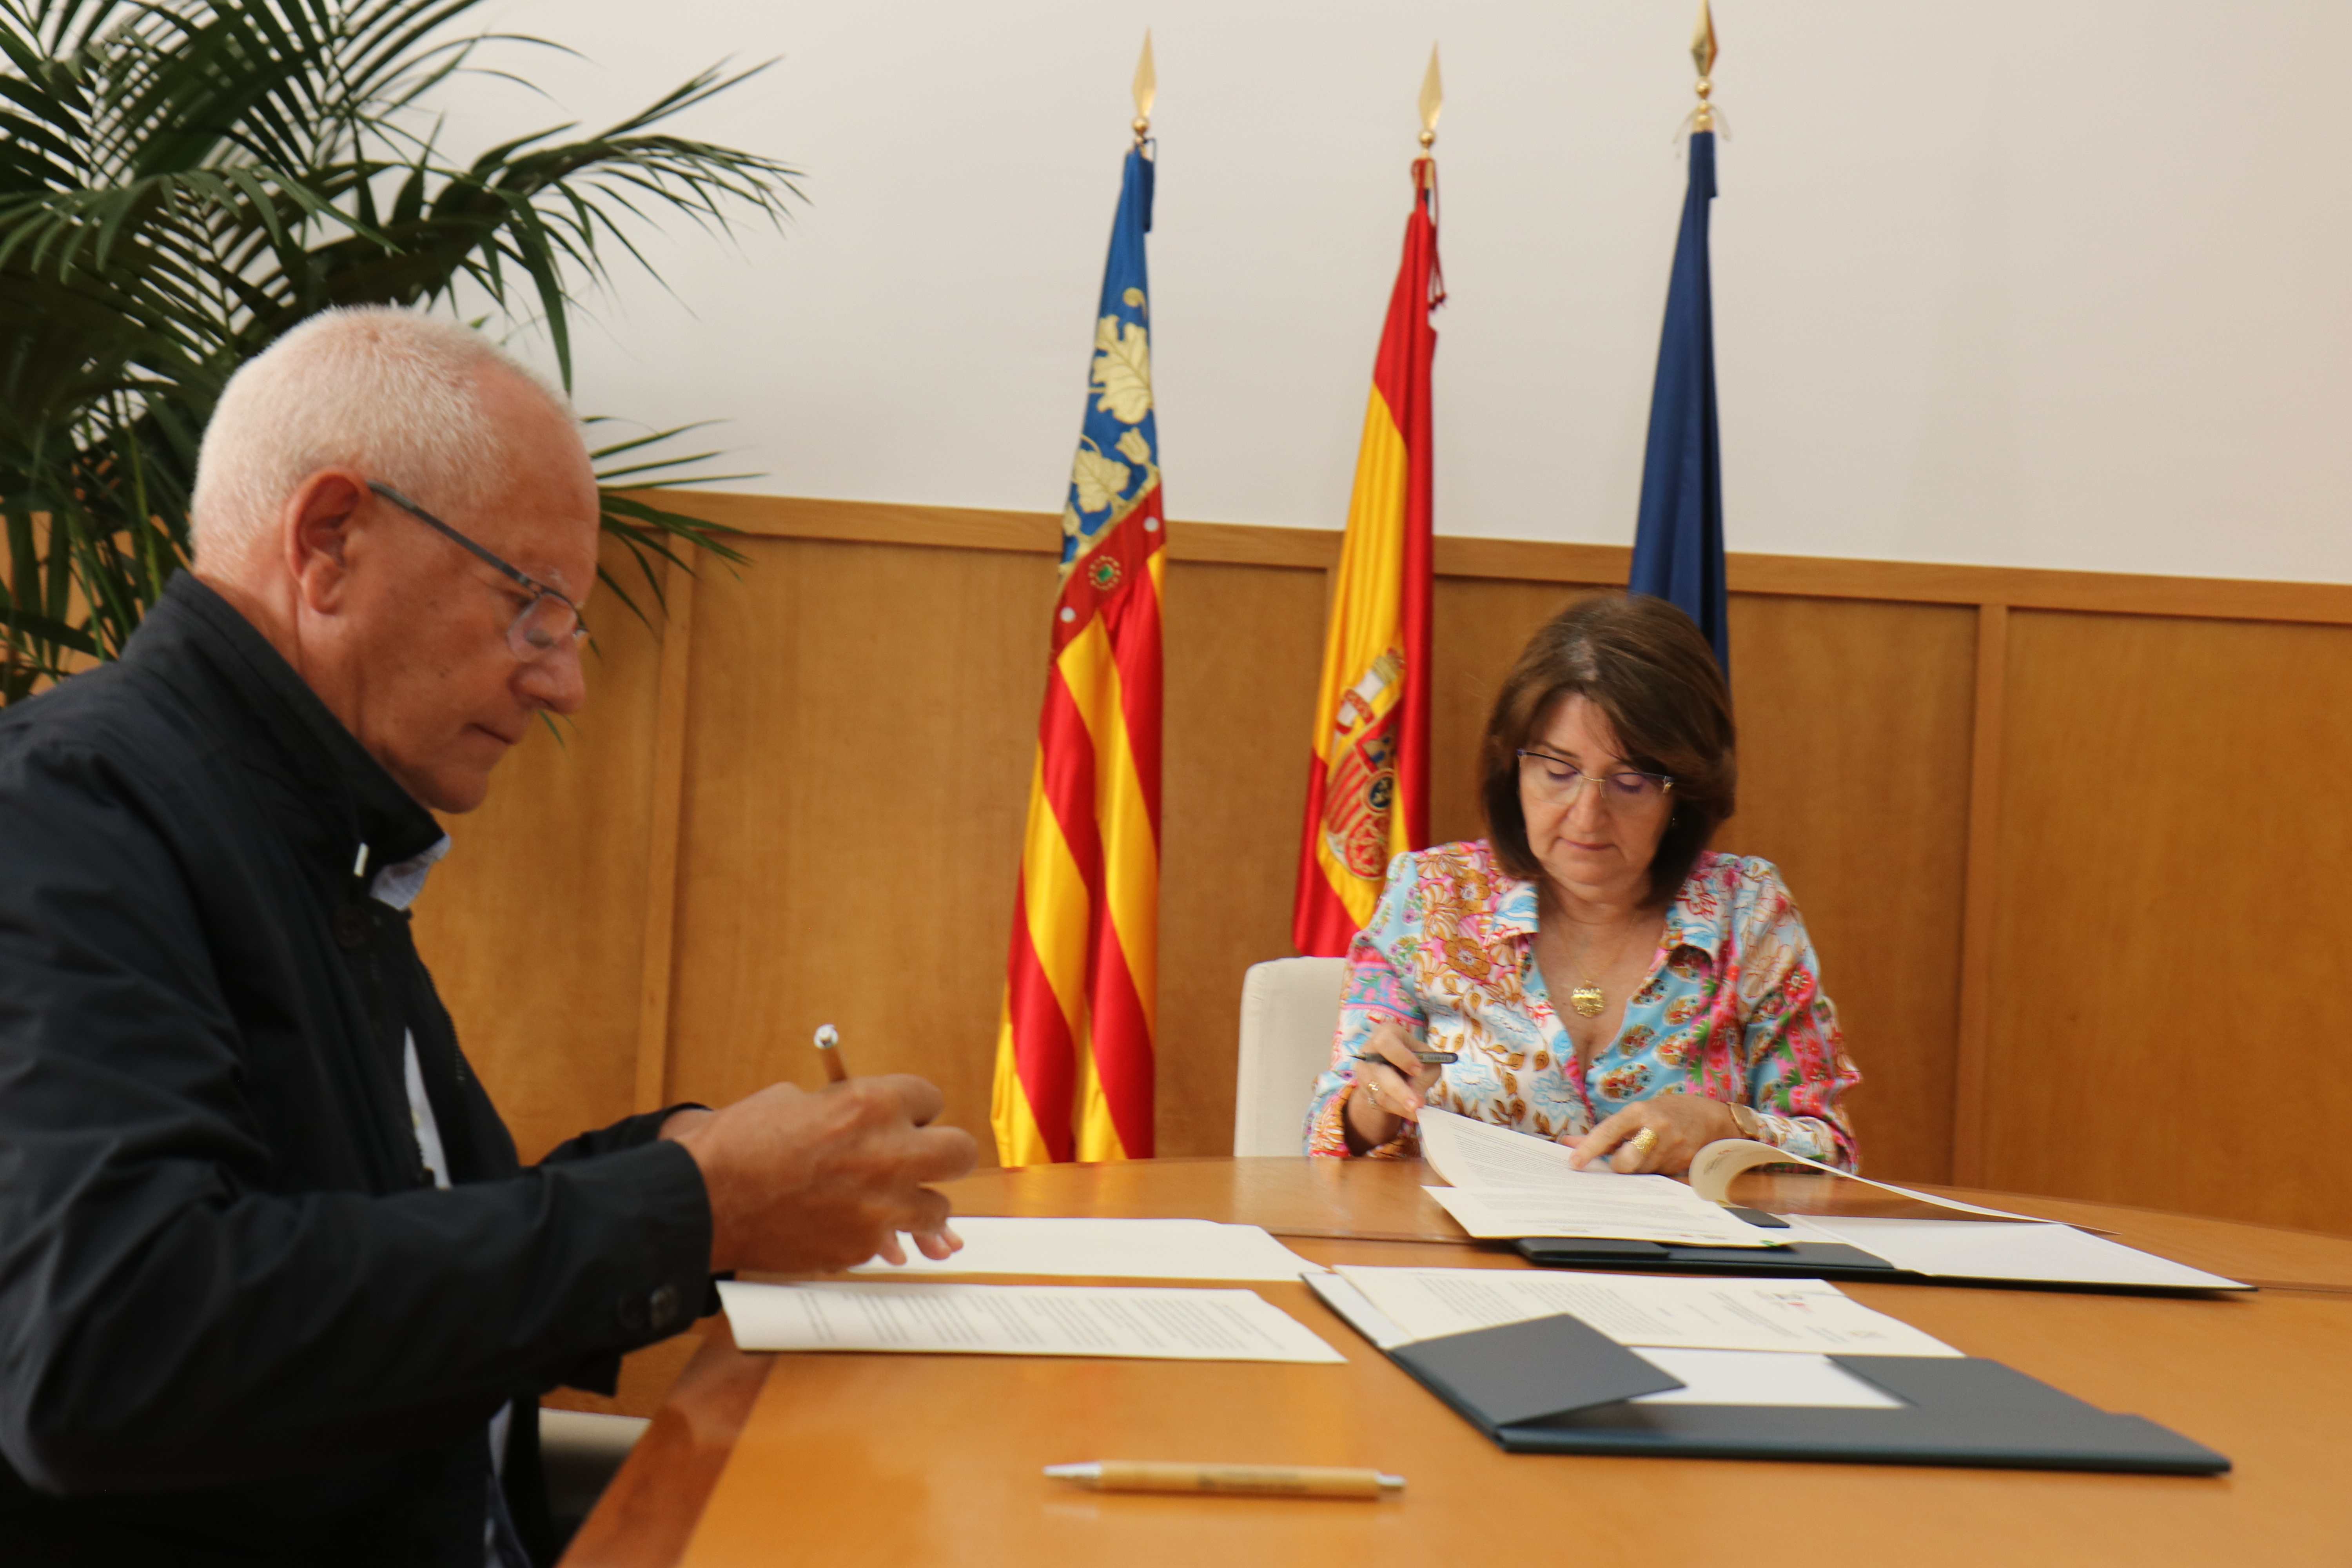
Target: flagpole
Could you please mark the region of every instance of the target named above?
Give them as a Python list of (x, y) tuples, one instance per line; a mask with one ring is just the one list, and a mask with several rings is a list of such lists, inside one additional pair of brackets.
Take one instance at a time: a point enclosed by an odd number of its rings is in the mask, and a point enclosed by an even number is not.
[(1418, 103), (1423, 127), (1419, 136), (1419, 143), (1426, 156), (1431, 151), (1436, 139), (1436, 126), (1443, 105), (1443, 87), (1440, 70), (1438, 44), (1433, 43)]
[(1683, 213), (1670, 276), (1651, 410), (1628, 590), (1670, 601), (1690, 616), (1728, 672), (1729, 644), (1720, 455), (1714, 358), (1708, 230), (1710, 205), (1716, 195), (1716, 127), (1711, 73), (1718, 53), (1710, 8), (1703, 0), (1689, 50), (1697, 72)]
[(1153, 1153), (1163, 673), (1161, 616), (1166, 537), (1157, 426), (1150, 373), (1151, 332), (1147, 255), (1155, 175), (1149, 126), (1156, 78), (1148, 32), (1133, 81), (1135, 142), (1122, 155), (1121, 190), (1094, 317), (1087, 396), (1063, 510), (1063, 546), (1048, 638), (1047, 672), (1008, 952), (991, 1112), (1001, 1162), (1007, 1165), (1149, 1157)]
[(1692, 41), (1690, 52), (1698, 71), (1695, 89), (1698, 101), (1691, 121), (1693, 133), (1712, 132), (1715, 128), (1715, 118), (1710, 100), (1712, 89), (1711, 72), (1718, 53), (1709, 0), (1703, 0)]
[(1137, 146), (1140, 147), (1148, 138), (1150, 128), (1150, 116), (1156, 99), (1156, 75), (1150, 31), (1148, 27), (1132, 85), (1136, 113), (1132, 127)]
[(1293, 923), (1293, 942), (1303, 955), (1341, 956), (1376, 908), (1389, 864), (1398, 853), (1427, 847), (1433, 500), (1432, 369), (1436, 334), (1432, 314), (1444, 297), (1438, 249), (1433, 150), (1444, 93), (1434, 46), (1419, 95), (1420, 150), (1410, 168), (1414, 195), (1373, 370), (1340, 554), (1335, 571), (1311, 742)]

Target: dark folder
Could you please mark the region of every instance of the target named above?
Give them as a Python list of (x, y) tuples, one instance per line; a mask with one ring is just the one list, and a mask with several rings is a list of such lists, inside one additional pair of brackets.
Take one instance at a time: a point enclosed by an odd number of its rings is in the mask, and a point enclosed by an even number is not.
[(2227, 1458), (2139, 1416), (2108, 1414), (1996, 1362), (1973, 1358), (1832, 1356), (1833, 1363), (1903, 1402), (1898, 1409), (1633, 1404), (1636, 1397), (1685, 1384), (1573, 1316), (1560, 1315), (1391, 1346), (1391, 1359), (1504, 1448), (1510, 1452), (1832, 1461), (2208, 1475), (2228, 1471)]
[[(2018, 1280), (1991, 1276), (1919, 1274), (1858, 1247), (1839, 1243), (1801, 1242), (1767, 1248), (1685, 1246), (1634, 1240), (1564, 1237), (1528, 1237), (1513, 1244), (1528, 1260), (1541, 1267), (1764, 1278), (1798, 1278), (1952, 1286), (1982, 1285), (2102, 1293), (2210, 1296), (2221, 1287)], [(1788, 1229), (1785, 1220), (1755, 1210), (1727, 1205), (1732, 1214), (1762, 1229)]]
[[(1848, 1245), (1830, 1243), (1798, 1243), (1769, 1249), (1683, 1246), (1640, 1241), (1529, 1237), (1514, 1245), (1528, 1260), (1544, 1267), (1612, 1269), (1633, 1268), (1658, 1272), (1734, 1275), (1742, 1277), (1865, 1279), (1885, 1282), (1929, 1282), (1930, 1278), (1900, 1269), (1885, 1259)], [(1948, 1284), (1967, 1282), (1938, 1278), (1932, 1282)]]

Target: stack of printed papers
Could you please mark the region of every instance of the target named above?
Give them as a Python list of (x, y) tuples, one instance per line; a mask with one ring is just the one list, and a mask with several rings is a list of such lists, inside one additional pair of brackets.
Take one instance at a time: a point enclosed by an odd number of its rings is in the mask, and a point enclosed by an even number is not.
[(1321, 1363), (1341, 1363), (1345, 1358), (1302, 1324), (1251, 1290), (1055, 1286), (1006, 1286), (901, 1280), (779, 1284), (721, 1281), (719, 1288), (738, 1345), (745, 1351), (996, 1354)]
[(908, 1260), (903, 1267), (875, 1259), (851, 1271), (859, 1274), (1008, 1275), (1123, 1279), (1288, 1281), (1319, 1267), (1288, 1249), (1260, 1226), (1185, 1219), (956, 1216), (950, 1223), (966, 1246), (949, 1259), (936, 1261), (921, 1257), (909, 1239), (902, 1243)]
[(1670, 1245), (1760, 1247), (1780, 1245), (1780, 1237), (1745, 1222), (1668, 1176), (1616, 1174), (1598, 1166), (1579, 1172), (1569, 1163), (1573, 1152), (1565, 1146), (1428, 1107), (1420, 1117), (1423, 1156), (1452, 1186), (1425, 1189), (1474, 1238), (1570, 1237), (1648, 1241)]

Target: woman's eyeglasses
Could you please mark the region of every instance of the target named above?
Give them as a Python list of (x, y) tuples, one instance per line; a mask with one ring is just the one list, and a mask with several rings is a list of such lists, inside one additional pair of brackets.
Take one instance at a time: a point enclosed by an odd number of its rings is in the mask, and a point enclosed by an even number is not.
[(507, 643), (517, 659), (526, 663), (538, 661), (560, 647), (584, 639), (587, 634), (578, 607), (564, 594), (530, 576), (383, 483), (369, 480), (370, 490), (448, 538), (500, 573), (530, 596), (507, 629)]
[(1657, 803), (1674, 786), (1671, 775), (1630, 770), (1590, 774), (1566, 760), (1538, 750), (1522, 749), (1516, 752), (1520, 762), (1522, 780), (1545, 799), (1559, 805), (1571, 804), (1587, 782), (1599, 782), (1602, 786), (1599, 797), (1605, 805), (1633, 807)]

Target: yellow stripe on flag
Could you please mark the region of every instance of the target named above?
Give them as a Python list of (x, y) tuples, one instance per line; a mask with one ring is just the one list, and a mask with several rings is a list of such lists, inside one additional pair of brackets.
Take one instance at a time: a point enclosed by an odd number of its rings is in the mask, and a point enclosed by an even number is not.
[[(1330, 615), (1313, 735), (1328, 765), (1337, 763), (1328, 750), (1340, 699), (1384, 652), (1400, 645), (1408, 452), (1402, 433), (1376, 384), (1370, 396)], [(1334, 856), (1319, 833), (1314, 852), (1327, 879), (1360, 926), (1369, 921), (1377, 904), (1380, 886), (1357, 876)], [(1391, 854), (1410, 847), (1404, 813), (1389, 815)]]
[[(1096, 767), (1097, 815), (1103, 855), (1103, 899), (1109, 932), (1149, 1018), (1156, 984), (1157, 843), (1126, 724), (1122, 682), (1108, 632), (1099, 620), (1090, 625), (1066, 647), (1056, 662), (1093, 745)], [(1077, 1157), (1087, 1162), (1126, 1158), (1100, 1080), (1089, 1029), (1072, 1031), (1078, 1041)], [(1153, 558), (1156, 588), (1158, 556)]]
[(1156, 995), (1156, 930), (1158, 848), (1143, 787), (1127, 730), (1122, 683), (1108, 636), (1097, 622), (1072, 641), (1062, 655), (1061, 667), (1095, 748), (1098, 822), (1104, 858), (1105, 907), (1139, 996), (1149, 999)]
[(1073, 1038), (1081, 1037), (1085, 1028), (1086, 928), (1090, 894), (1045, 790), (1042, 755), (1033, 770), (1033, 786), (1022, 873), (1024, 902), (1032, 944)]
[(1001, 1002), (999, 1036), (991, 1117), (1001, 1163), (1009, 1166), (1052, 1163), (1052, 1152), (1040, 1131), (1019, 1074), (1014, 1033), (1008, 1005)]
[(1090, 1039), (1080, 1041), (1078, 1056), (1077, 1115), (1076, 1158), (1081, 1162), (1104, 1162), (1123, 1160), (1128, 1157), (1117, 1133), (1115, 1122), (1102, 1086)]

